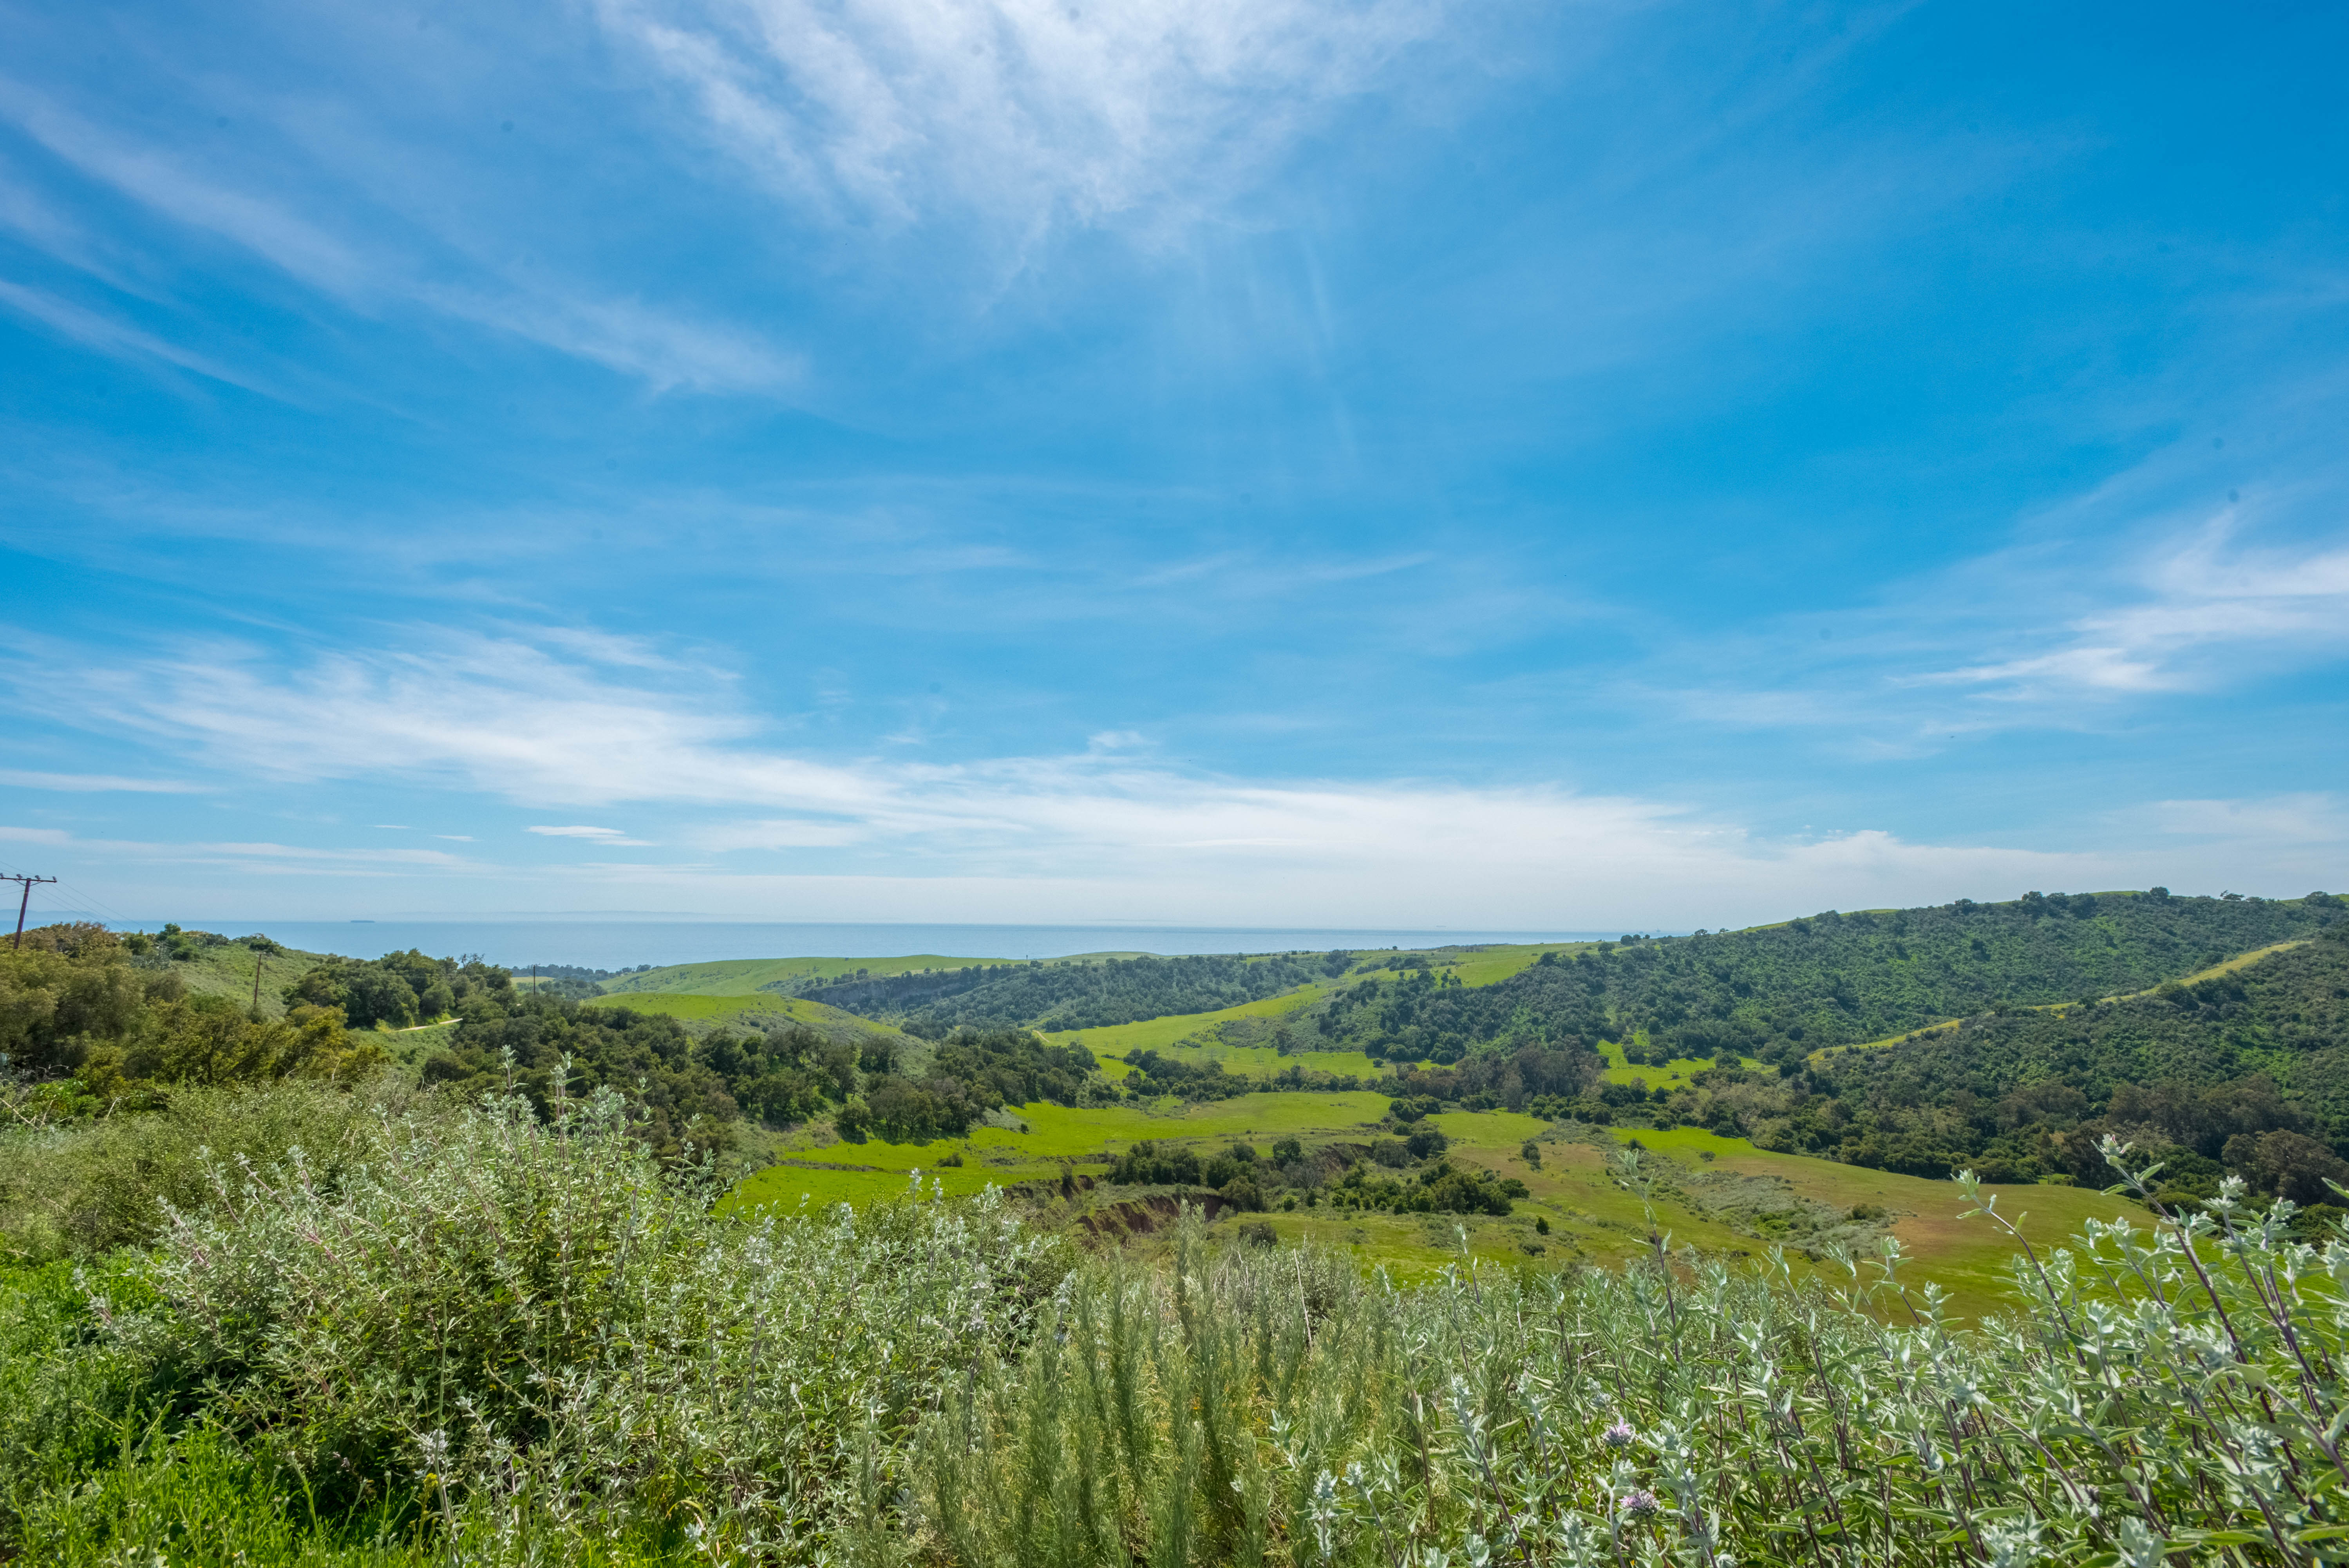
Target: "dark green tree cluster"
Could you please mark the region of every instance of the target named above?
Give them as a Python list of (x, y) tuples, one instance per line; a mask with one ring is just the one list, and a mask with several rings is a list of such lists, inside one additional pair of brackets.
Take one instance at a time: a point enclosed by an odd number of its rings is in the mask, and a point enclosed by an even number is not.
[[(465, 1096), (519, 1091), (545, 1113), (558, 1096), (577, 1096), (606, 1085), (627, 1096), (645, 1117), (644, 1135), (657, 1152), (674, 1156), (688, 1139), (707, 1145), (725, 1143), (741, 1112), (729, 1079), (715, 1069), (692, 1036), (673, 1018), (614, 1007), (585, 1007), (562, 997), (534, 994), (510, 986), (490, 997), (478, 995), (453, 1040), (422, 1062), (423, 1081)], [(769, 1062), (763, 1057), (746, 1061), (740, 1073), (763, 1075)]]
[[(1138, 1140), (1113, 1163), (1105, 1179), (1119, 1185), (1199, 1185), (1202, 1179), (1202, 1162), (1196, 1150), (1185, 1146), (1161, 1147), (1155, 1140)], [(1251, 1147), (1248, 1159), (1253, 1162), (1255, 1156)]]
[[(845, 1135), (923, 1139), (960, 1135), (992, 1108), (1043, 1101), (1072, 1105), (1110, 1096), (1089, 1052), (1013, 1029), (953, 1031), (928, 1049), (885, 1030), (843, 1040), (799, 1023), (762, 1034), (718, 1030), (698, 1039), (676, 1019), (517, 987), (503, 968), (409, 951), (373, 961), (336, 959), (314, 966), (285, 987), (286, 1017), (258, 1018), (228, 998), (189, 994), (165, 944), (138, 938), (142, 953), (98, 925), (72, 925), (29, 930), (22, 951), (0, 949), (0, 1052), (15, 1075), (57, 1085), (57, 1104), (91, 1111), (175, 1084), (224, 1085), (297, 1076), (350, 1082), (387, 1060), (378, 1037), (347, 1034), (346, 1024), (404, 1027), (425, 1017), (454, 1016), (458, 1027), (420, 1062), (422, 1082), (460, 1096), (518, 1091), (545, 1112), (557, 1097), (610, 1085), (636, 1103), (645, 1137), (666, 1157), (691, 1143), (724, 1145), (743, 1118), (779, 1126), (833, 1113)], [(178, 932), (201, 951), (204, 934)]]
[(1410, 970), (1393, 982), (1362, 981), (1337, 992), (1319, 1011), (1315, 1023), (1327, 1048), (1355, 1046), (1373, 1057), (1401, 1064), (1430, 1061), (1447, 1065), (1460, 1063), (1479, 1048), (1541, 1045), (1568, 1052), (1588, 1052), (1611, 1031), (1604, 971), (1582, 966), (1540, 963), (1493, 986), (1474, 988), (1448, 985), (1433, 969)]
[[(156, 934), (129, 933), (118, 938), (125, 950), (135, 957), (155, 957), (168, 961), (192, 962), (208, 950), (229, 945), (231, 939), (220, 933), (183, 929), (175, 923), (167, 923)], [(103, 929), (91, 925), (92, 929)]]
[(1129, 1053), (1123, 1059), (1133, 1070), (1107, 1092), (1127, 1099), (1150, 1100), (1170, 1096), (1195, 1103), (1214, 1102), (1258, 1092), (1348, 1093), (1376, 1086), (1358, 1075), (1329, 1073), (1297, 1063), (1260, 1075), (1234, 1073), (1215, 1058), (1189, 1063), (1148, 1047)]
[(1226, 1073), (1222, 1063), (1215, 1059), (1190, 1064), (1147, 1048), (1130, 1052), (1124, 1059), (1133, 1069), (1120, 1086), (1135, 1098), (1153, 1098), (1172, 1095), (1190, 1101), (1206, 1102), (1232, 1098), (1260, 1087), (1255, 1079)]
[[(350, 1043), (338, 1010), (298, 1005), (284, 1019), (259, 1018), (228, 997), (189, 994), (171, 956), (150, 939), (124, 940), (93, 923), (68, 923), (27, 930), (21, 948), (0, 946), (0, 1055), (11, 1075), (59, 1085), (55, 1103), (95, 1112), (109, 1104), (140, 1106), (169, 1085), (233, 1084), (299, 1076), (347, 1081), (382, 1060), (379, 1048)], [(197, 946), (225, 945), (225, 939), (202, 943), (208, 933), (178, 932)]]
[(898, 1022), (909, 1033), (938, 1040), (959, 1027), (1029, 1026), (1054, 1032), (1102, 1027), (1172, 1015), (1210, 1012), (1282, 993), (1324, 975), (1324, 961), (1281, 956), (1256, 959), (1229, 956), (1144, 957), (1092, 962), (992, 966), (848, 980), (809, 991), (830, 1005), (867, 1017)]
[(963, 1135), (989, 1110), (1040, 1102), (1076, 1106), (1101, 1093), (1097, 1065), (1082, 1047), (1050, 1045), (1029, 1031), (960, 1029), (935, 1045), (928, 1069), (918, 1078), (894, 1075), (895, 1058), (868, 1073), (864, 1101), (843, 1107), (834, 1123), (847, 1137), (878, 1136), (892, 1141), (924, 1141)]
[(1753, 930), (1600, 944), (1568, 960), (1546, 961), (1488, 988), (1444, 988), (1423, 970), (1390, 987), (1349, 989), (1323, 1014), (1325, 1033), (1401, 1060), (1455, 1061), (1484, 1045), (1647, 1038), (1669, 1057), (1757, 1058), (1789, 1067), (1820, 1047), (1873, 1040), (2001, 1005), (2067, 1002), (2139, 991), (2244, 951), (2312, 934), (2342, 912), (2337, 898), (2180, 898), (2158, 888), (2148, 893), (2026, 895), (2012, 902), (1819, 915)]
[(1470, 1109), (1503, 1108), (1552, 1115), (1564, 1114), (1549, 1107), (1582, 1096), (1595, 1084), (1605, 1060), (1588, 1047), (1527, 1044), (1512, 1051), (1489, 1048), (1444, 1066), (1402, 1066), (1381, 1086), (1408, 1102), (1414, 1099), (1457, 1104)]
[(304, 1005), (341, 1008), (350, 1027), (398, 1029), (462, 1012), (471, 1017), (497, 1017), (508, 1009), (513, 989), (510, 972), (475, 959), (429, 958), (414, 949), (372, 961), (334, 958), (305, 971), (283, 990), (288, 1006)]
[(698, 1039), (674, 1018), (611, 1006), (588, 1006), (515, 988), (503, 1015), (468, 1019), (451, 1045), (426, 1061), (425, 1079), (469, 1093), (501, 1090), (509, 1082), (544, 1108), (567, 1060), (570, 1075), (561, 1089), (575, 1094), (607, 1083), (641, 1106), (654, 1147), (673, 1153), (688, 1139), (722, 1144), (741, 1117), (778, 1126), (831, 1113), (843, 1137), (914, 1142), (962, 1135), (991, 1108), (1043, 1101), (1078, 1105), (1099, 1080), (1092, 1056), (1079, 1048), (1051, 1046), (1024, 1031), (959, 1031), (930, 1050), (926, 1063), (909, 1063), (895, 1037), (880, 1033), (843, 1042), (798, 1023), (761, 1035), (719, 1030)]
[[(2214, 1179), (2230, 1166), (2267, 1193), (2289, 1184), (2278, 1171), (2309, 1165), (2307, 1141), (2334, 1155), (2349, 1152), (2349, 920), (2314, 940), (2226, 974), (2111, 1003), (2045, 1011), (2012, 1007), (1878, 1049), (1829, 1054), (1791, 1085), (1785, 1118), (1764, 1134), (1775, 1147), (1933, 1177), (1970, 1165), (1990, 1179), (2024, 1180), (2054, 1174), (2102, 1184), (2114, 1179), (2095, 1150), (2106, 1132), (2132, 1141), (2182, 1177)], [(2301, 1190), (2321, 1189), (2321, 1179), (2295, 1180)]]
[(1050, 1045), (1029, 1031), (1018, 1029), (963, 1029), (937, 1043), (933, 1052), (933, 1074), (968, 1083), (993, 1106), (1045, 1102), (1071, 1106), (1081, 1104), (1090, 1082), (1097, 1078), (1099, 1069), (1090, 1052), (1080, 1045)]
[(1521, 1181), (1451, 1163), (1442, 1132), (1421, 1127), (1405, 1138), (1381, 1137), (1366, 1145), (1340, 1144), (1307, 1151), (1293, 1137), (1275, 1143), (1269, 1160), (1247, 1143), (1235, 1142), (1225, 1150), (1206, 1153), (1184, 1146), (1140, 1140), (1113, 1163), (1104, 1179), (1117, 1185), (1185, 1187), (1210, 1189), (1232, 1206), (1246, 1210), (1329, 1206), (1349, 1210), (1505, 1215), (1528, 1190)]
[(1513, 1199), (1528, 1195), (1526, 1184), (1515, 1178), (1499, 1178), (1483, 1170), (1455, 1165), (1439, 1155), (1407, 1175), (1388, 1176), (1376, 1173), (1368, 1165), (1355, 1164), (1326, 1192), (1333, 1208), (1406, 1212), (1506, 1215), (1511, 1212)]

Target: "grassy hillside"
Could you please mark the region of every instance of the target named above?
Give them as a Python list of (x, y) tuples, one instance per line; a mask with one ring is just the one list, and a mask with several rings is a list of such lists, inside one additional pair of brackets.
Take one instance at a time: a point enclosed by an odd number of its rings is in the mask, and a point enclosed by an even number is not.
[(926, 1044), (884, 1024), (806, 999), (766, 993), (747, 996), (690, 992), (621, 992), (583, 1002), (589, 1009), (615, 1009), (676, 1019), (694, 1031), (713, 1027), (764, 1033), (796, 1026), (813, 1030), (828, 1039), (845, 1042), (885, 1037), (912, 1053), (926, 1050)]
[(817, 993), (829, 1003), (865, 1015), (899, 1021), (911, 1032), (935, 1035), (963, 1025), (1024, 1025), (1056, 1031), (1105, 1027), (1165, 1016), (1203, 1012), (1278, 995), (1348, 968), (1350, 954), (1188, 955), (1014, 966), (1007, 971), (975, 969), (833, 982)]
[(282, 990), (305, 971), (329, 960), (330, 956), (282, 947), (259, 933), (236, 938), (193, 930), (144, 941), (145, 950), (134, 960), (143, 966), (165, 970), (177, 977), (191, 995), (221, 997), (250, 1009), (254, 1003), (256, 972), (260, 981), (258, 1004), (264, 1018), (282, 1018), (287, 1009)]
[(1085, 955), (1042, 964), (1010, 966), (1009, 973), (972, 971), (837, 981), (810, 994), (864, 1015), (895, 1019), (922, 1033), (935, 1033), (964, 1024), (1018, 1024), (1057, 1033), (1083, 1030), (1100, 1031), (1160, 1020), (1220, 1012), (1272, 999), (1319, 994), (1333, 977), (1351, 972), (1361, 985), (1394, 985), (1408, 970), (1433, 968), (1451, 984), (1472, 987), (1496, 983), (1531, 965), (1557, 946), (1521, 945), (1423, 950), (1407, 954), (1294, 953), (1245, 955)]
[(1012, 961), (922, 954), (864, 958), (790, 958), (720, 961), (665, 966), (620, 976), (602, 982), (601, 989), (608, 994), (671, 993), (730, 996), (791, 992), (812, 981), (905, 974), (971, 968), (1010, 967)]
[(1385, 1054), (1453, 1062), (1479, 1047), (1644, 1039), (1662, 1058), (1745, 1056), (1791, 1065), (1819, 1047), (1877, 1040), (2002, 1003), (2050, 1004), (2140, 990), (2251, 950), (2311, 935), (2343, 911), (2340, 900), (2178, 898), (2158, 893), (2029, 896), (2013, 902), (1812, 916), (1764, 929), (1597, 946), (1529, 966), (1489, 987), (1448, 986), (1438, 981), (1340, 992), (1317, 1021), (1330, 1039)]

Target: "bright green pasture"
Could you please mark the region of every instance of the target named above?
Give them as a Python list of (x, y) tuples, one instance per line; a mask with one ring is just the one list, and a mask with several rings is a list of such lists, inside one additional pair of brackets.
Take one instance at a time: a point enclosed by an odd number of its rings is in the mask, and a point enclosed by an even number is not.
[[(1696, 1074), (1715, 1064), (1708, 1058), (1680, 1058), (1660, 1065), (1639, 1065), (1629, 1063), (1620, 1042), (1600, 1041), (1599, 1048), (1609, 1064), (1601, 1074), (1606, 1082), (1628, 1085), (1635, 1080), (1643, 1081), (1650, 1090), (1677, 1088), (1688, 1083)], [(1757, 1067), (1761, 1064), (1750, 1058), (1740, 1058), (1747, 1067)]]
[(703, 994), (688, 992), (626, 992), (594, 999), (582, 1005), (624, 1008), (635, 1012), (661, 1014), (690, 1022), (743, 1022), (785, 1018), (818, 1025), (850, 1026), (868, 1033), (882, 1028), (872, 1022), (815, 1002), (771, 993), (753, 995)]
[(1579, 942), (1495, 946), (1469, 950), (1447, 965), (1457, 974), (1464, 985), (1477, 987), (1495, 983), (1535, 964), (1544, 952), (1557, 952), (1566, 957), (1594, 943)]
[[(1298, 1066), (1308, 1070), (1375, 1080), (1388, 1066), (1359, 1051), (1301, 1051), (1284, 1057), (1271, 1046), (1185, 1045), (1172, 1042), (1153, 1046), (1169, 1058), (1193, 1066), (1214, 1061), (1222, 1063), (1228, 1073), (1258, 1077)], [(1136, 1044), (1103, 1044), (1104, 1036), (1120, 1035), (1130, 1041), (1124, 1031), (1147, 1031), (1152, 1024), (1191, 1023), (1195, 1031), (1200, 1020), (1238, 1015), (1243, 1012), (1237, 1007), (1218, 1013), (1149, 1021), (1112, 1030), (1078, 1031), (1045, 1036), (1057, 1044), (1081, 1043), (1091, 1050), (1104, 1077), (1113, 1082), (1130, 1075), (1133, 1070), (1118, 1054), (1145, 1047)], [(1265, 1003), (1250, 1003), (1247, 1007), (1262, 1008)]]
[[(1147, 1048), (1165, 1049), (1185, 1037), (1230, 1019), (1276, 1017), (1311, 1004), (1326, 992), (1322, 985), (1315, 981), (1278, 995), (1209, 1012), (1170, 1015), (1134, 1023), (1091, 1029), (1051, 1032), (1041, 1036), (1052, 1044), (1082, 1044), (1099, 1058)], [(1111, 1075), (1123, 1075), (1123, 1063)]]
[[(1033, 1104), (1009, 1115), (1019, 1127), (978, 1127), (968, 1138), (916, 1144), (817, 1142), (826, 1132), (792, 1139), (774, 1151), (780, 1158), (808, 1163), (772, 1166), (744, 1179), (725, 1200), (729, 1210), (880, 1200), (906, 1193), (918, 1168), (924, 1189), (967, 1195), (990, 1186), (1057, 1179), (1069, 1167), (1101, 1168), (1140, 1138), (1210, 1147), (1238, 1138), (1259, 1147), (1289, 1135), (1310, 1146), (1376, 1137), (1388, 1101), (1364, 1091), (1351, 1095), (1258, 1094), (1206, 1105), (1074, 1108)], [(1309, 1237), (1355, 1248), (1365, 1262), (1415, 1278), (1457, 1258), (1462, 1229), (1475, 1255), (1542, 1268), (1574, 1260), (1614, 1264), (1648, 1249), (1649, 1223), (1640, 1198), (1619, 1187), (1602, 1149), (1586, 1142), (1538, 1141), (1539, 1167), (1523, 1158), (1523, 1145), (1551, 1132), (1551, 1124), (1521, 1113), (1444, 1112), (1426, 1119), (1447, 1136), (1453, 1158), (1526, 1181), (1529, 1194), (1509, 1217), (1400, 1216), (1340, 1212), (1324, 1205), (1262, 1215), (1284, 1241)], [(1783, 1191), (1845, 1214), (1862, 1204), (1882, 1209), (1912, 1262), (1903, 1274), (1913, 1290), (1930, 1279), (1948, 1293), (1957, 1314), (1978, 1318), (2002, 1306), (2012, 1241), (1985, 1220), (1961, 1220), (1965, 1204), (1955, 1185), (1760, 1149), (1749, 1142), (1692, 1128), (1610, 1130), (1615, 1143), (1639, 1140), (1663, 1189), (1655, 1200), (1656, 1221), (1672, 1243), (1715, 1256), (1762, 1258), (1771, 1246), (1672, 1192), (1701, 1189), (1709, 1172), (1768, 1179)], [(2086, 1189), (2040, 1186), (1990, 1189), (2042, 1251), (2062, 1244), (2089, 1219), (2144, 1218), (2127, 1205)], [(1849, 1272), (1794, 1254), (1795, 1271), (1847, 1284)], [(1551, 1223), (1547, 1237), (1534, 1231), (1537, 1218)], [(938, 1164), (959, 1153), (959, 1168)]]
[[(815, 1169), (789, 1165), (774, 1166), (746, 1178), (725, 1200), (729, 1209), (779, 1204), (796, 1207), (804, 1193), (812, 1203), (864, 1202), (905, 1192), (913, 1169), (924, 1171), (925, 1190), (933, 1175), (949, 1194), (1059, 1175), (1065, 1162), (1105, 1166), (1140, 1139), (1268, 1142), (1289, 1135), (1308, 1141), (1365, 1138), (1386, 1112), (1386, 1097), (1367, 1092), (1333, 1095), (1294, 1092), (1248, 1095), (1233, 1100), (1157, 1110), (1130, 1106), (1076, 1108), (1035, 1103), (1014, 1113), (1028, 1131), (989, 1126), (975, 1128), (968, 1139), (910, 1144), (794, 1141), (776, 1150), (780, 1158), (871, 1168), (860, 1170)], [(960, 1168), (938, 1166), (939, 1159), (959, 1151), (966, 1163)]]
[[(1961, 1312), (1978, 1314), (2001, 1305), (2014, 1245), (2005, 1232), (1986, 1219), (1961, 1220), (1968, 1205), (1954, 1182), (1883, 1172), (1813, 1158), (1757, 1149), (1744, 1139), (1724, 1138), (1699, 1128), (1665, 1130), (1616, 1129), (1619, 1140), (1636, 1138), (1651, 1151), (1691, 1169), (1698, 1167), (1701, 1151), (1711, 1150), (1716, 1158), (1704, 1168), (1784, 1178), (1798, 1192), (1836, 1208), (1875, 1202), (1899, 1216), (1892, 1231), (1918, 1264), (1903, 1273), (1914, 1285), (1930, 1278), (1951, 1293)], [(2043, 1251), (2064, 1244), (2091, 1219), (2150, 1223), (2145, 1210), (2092, 1189), (2051, 1185), (1984, 1186), (1984, 1193), (1996, 1196), (1998, 1211), (2017, 1221), (2033, 1246)]]
[(1459, 1263), (1464, 1232), (1468, 1251), (1480, 1260), (1514, 1265), (1557, 1263), (1574, 1256), (1555, 1236), (1542, 1237), (1534, 1231), (1532, 1214), (1522, 1210), (1509, 1217), (1441, 1214), (1405, 1215), (1336, 1210), (1323, 1207), (1249, 1216), (1268, 1222), (1282, 1243), (1312, 1242), (1353, 1249), (1365, 1264), (1383, 1269), (1399, 1281), (1416, 1283), (1432, 1278), (1444, 1265)]

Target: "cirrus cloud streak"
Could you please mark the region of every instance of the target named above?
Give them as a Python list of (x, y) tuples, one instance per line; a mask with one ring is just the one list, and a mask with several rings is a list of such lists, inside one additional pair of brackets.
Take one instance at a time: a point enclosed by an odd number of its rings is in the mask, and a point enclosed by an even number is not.
[[(1441, 778), (1255, 780), (1197, 774), (1099, 750), (945, 763), (806, 757), (776, 748), (754, 715), (719, 705), (685, 665), (662, 687), (644, 665), (603, 669), (552, 650), (551, 640), (428, 634), (399, 652), (331, 654), (297, 666), (223, 646), (129, 664), (50, 659), (49, 715), (143, 738), (196, 763), (300, 789), (326, 780), (359, 780), (537, 810), (626, 807), (672, 849), (636, 862), (465, 863), (462, 881), (502, 909), (539, 897), (574, 906), (607, 897), (641, 909), (654, 893), (712, 913), (800, 911), (824, 919), (1227, 919), (1238, 909), (1257, 923), (1427, 923), (1568, 929), (1619, 922), (1670, 928), (1746, 923), (1808, 909), (2012, 896), (2026, 888), (2194, 887), (2208, 879), (2272, 892), (2337, 881), (2349, 858), (2349, 829), (2330, 797), (2145, 805), (2114, 815), (2111, 849), (1917, 844), (1873, 827), (1779, 839), (1671, 802), (1574, 791), (1546, 784), (1472, 784)], [(533, 824), (528, 836), (586, 852), (657, 846), (614, 827)], [(459, 867), (418, 857), (398, 862), (421, 874)]]

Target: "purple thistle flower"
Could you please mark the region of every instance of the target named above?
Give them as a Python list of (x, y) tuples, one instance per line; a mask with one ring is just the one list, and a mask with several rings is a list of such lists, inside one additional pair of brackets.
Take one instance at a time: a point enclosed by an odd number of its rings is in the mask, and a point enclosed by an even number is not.
[(1628, 1448), (1636, 1440), (1636, 1432), (1628, 1421), (1619, 1419), (1602, 1432), (1602, 1441), (1608, 1448), (1618, 1449)]
[(1644, 1489), (1637, 1489), (1624, 1495), (1620, 1501), (1620, 1508), (1623, 1512), (1638, 1518), (1644, 1518), (1658, 1511), (1660, 1505), (1654, 1494)]

